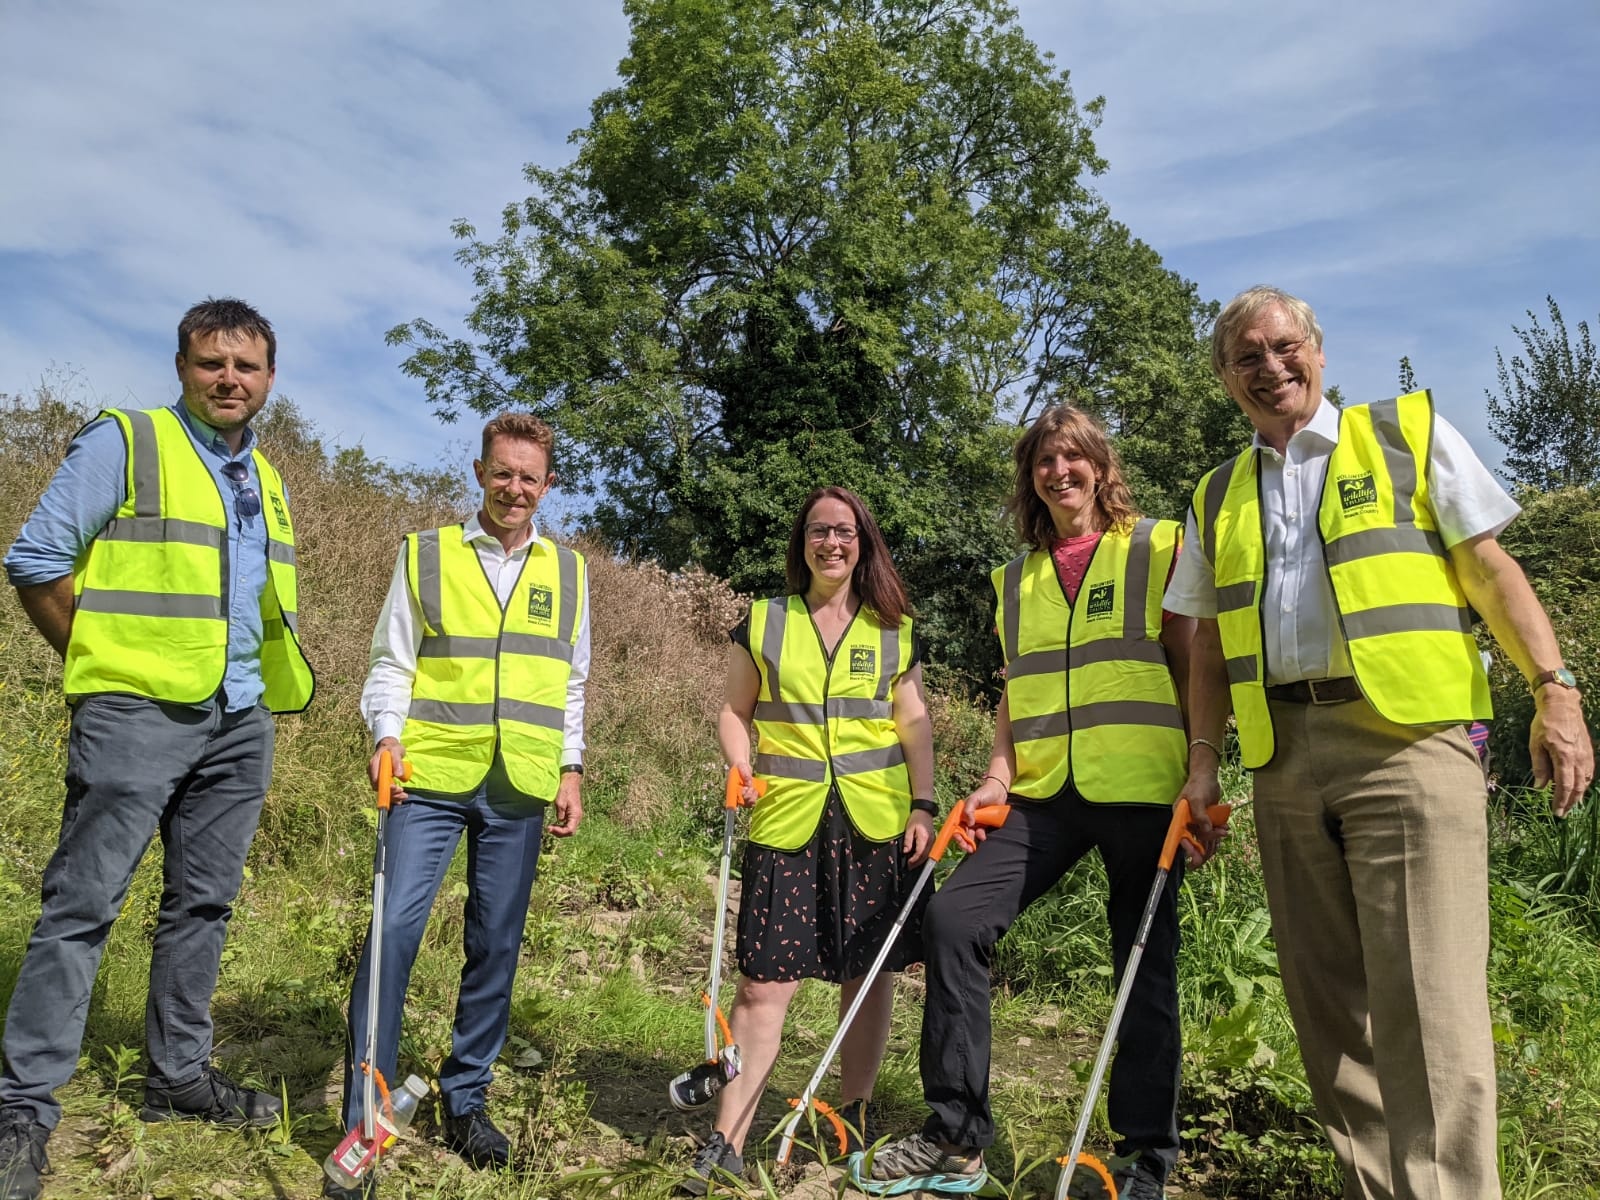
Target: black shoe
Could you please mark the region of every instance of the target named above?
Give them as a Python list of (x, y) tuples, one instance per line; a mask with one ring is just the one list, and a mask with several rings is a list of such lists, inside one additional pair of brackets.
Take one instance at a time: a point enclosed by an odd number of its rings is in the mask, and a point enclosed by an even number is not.
[(494, 1124), (482, 1105), (458, 1116), (447, 1116), (444, 1123), (444, 1141), (448, 1147), (476, 1169), (504, 1169), (510, 1163), (510, 1143), (506, 1136)]
[[(874, 1139), (869, 1129), (867, 1110), (869, 1101), (863, 1099), (844, 1104), (837, 1112), (844, 1124), (846, 1140), (845, 1157), (862, 1151), (873, 1144)], [(830, 1139), (829, 1152), (837, 1148), (837, 1143)]]
[(208, 1064), (197, 1079), (176, 1087), (146, 1084), (140, 1118), (146, 1122), (162, 1122), (172, 1120), (197, 1120), (230, 1127), (261, 1127), (273, 1125), (281, 1118), (283, 1108), (281, 1100), (273, 1095), (243, 1087)]
[(1113, 1177), (1119, 1200), (1165, 1200), (1165, 1170), (1158, 1160), (1141, 1158), (1132, 1165), (1114, 1172)]
[(0, 1200), (35, 1200), (42, 1191), (41, 1175), (50, 1171), (45, 1148), (52, 1130), (33, 1119), (29, 1113), (18, 1109), (0, 1111)]
[(368, 1172), (354, 1188), (347, 1188), (324, 1176), (321, 1195), (327, 1200), (372, 1200), (377, 1194), (375, 1167), (369, 1166)]
[(724, 1182), (730, 1177), (741, 1177), (745, 1166), (742, 1156), (735, 1152), (721, 1132), (713, 1132), (707, 1141), (696, 1154), (691, 1165), (691, 1173), (676, 1186), (679, 1193), (694, 1196), (705, 1196), (716, 1177), (722, 1177)]

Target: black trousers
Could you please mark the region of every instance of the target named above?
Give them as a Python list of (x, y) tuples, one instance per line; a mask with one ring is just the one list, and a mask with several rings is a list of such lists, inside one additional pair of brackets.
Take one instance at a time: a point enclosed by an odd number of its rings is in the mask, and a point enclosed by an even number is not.
[[(1043, 803), (1014, 797), (1008, 821), (959, 865), (930, 903), (924, 919), (927, 991), (921, 1038), (921, 1075), (930, 1112), (924, 1135), (970, 1148), (991, 1146), (995, 1133), (989, 1098), (991, 1045), (990, 968), (993, 948), (1020, 912), (1045, 893), (1091, 848), (1099, 849), (1109, 877), (1108, 911), (1116, 978), (1120, 982), (1155, 875), (1172, 811), (1166, 806), (1087, 803), (1071, 789)], [(1164, 890), (1123, 1020), (1109, 1080), (1108, 1113), (1119, 1155), (1138, 1153), (1158, 1157), (1170, 1168), (1178, 1158), (1177, 1106), (1181, 1050), (1175, 967), (1179, 938), (1176, 902), (1182, 855)]]

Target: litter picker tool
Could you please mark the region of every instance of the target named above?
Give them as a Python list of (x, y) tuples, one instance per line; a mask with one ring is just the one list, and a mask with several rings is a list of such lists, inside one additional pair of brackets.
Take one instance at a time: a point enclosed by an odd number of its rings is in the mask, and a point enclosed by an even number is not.
[(372, 908), (373, 915), (369, 941), (371, 947), (366, 1031), (363, 1054), (363, 1104), (362, 1135), (369, 1140), (377, 1138), (378, 1090), (382, 1091), (384, 1105), (389, 1103), (388, 1087), (377, 1067), (377, 1049), (386, 875), (387, 824), (396, 777), (403, 782), (411, 777), (410, 763), (402, 761), (397, 768), (390, 751), (380, 751), (376, 792), (377, 826)]
[[(1082, 1151), (1089, 1125), (1113, 1047), (1162, 894), (1180, 846), (1186, 843), (1204, 852), (1192, 830), (1192, 815), (1188, 799), (1180, 797), (1174, 806), (1172, 819), (1161, 851), (1157, 871), (1119, 987), (1107, 1029), (1095, 1061), (1070, 1150), (1066, 1156), (1058, 1160), (1062, 1168), (1055, 1193), (1055, 1200), (1083, 1197), (1116, 1200), (1117, 1191), (1103, 1163)], [(1228, 804), (1208, 807), (1207, 814), (1214, 829), (1225, 830), (1232, 809)]]
[[(728, 895), (737, 811), (743, 803), (744, 780), (736, 768), (730, 768), (726, 778), (722, 850), (720, 861), (709, 990), (703, 997), (706, 1008), (704, 1035), (706, 1060), (675, 1078), (668, 1085), (670, 1102), (681, 1112), (697, 1108), (713, 1099), (742, 1069), (741, 1056), (719, 1004)], [(768, 788), (765, 780), (753, 777), (750, 785), (760, 797)]]
[[(935, 839), (907, 898), (878, 954), (862, 980), (855, 997), (800, 1097), (789, 1101), (794, 1110), (781, 1126), (782, 1138), (777, 1157), (778, 1164), (787, 1165), (792, 1150), (795, 1134), (802, 1116), (813, 1107), (831, 1122), (838, 1138), (841, 1156), (845, 1151), (846, 1143), (842, 1122), (834, 1112), (815, 1098), (815, 1093), (882, 968), (931, 876), (935, 865), (943, 856), (951, 840), (955, 838), (969, 853), (978, 845), (963, 823), (965, 804), (957, 804), (946, 818)], [(1008, 804), (979, 807), (973, 814), (972, 826), (999, 828), (1011, 811)]]

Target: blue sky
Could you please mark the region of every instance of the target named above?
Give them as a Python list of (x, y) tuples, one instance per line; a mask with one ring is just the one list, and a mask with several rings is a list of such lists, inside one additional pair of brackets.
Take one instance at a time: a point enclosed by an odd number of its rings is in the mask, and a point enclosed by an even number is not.
[[(258, 305), (280, 331), (278, 384), (332, 440), (402, 462), (462, 458), (466, 427), (441, 427), (381, 336), (390, 325), (420, 315), (450, 327), (470, 305), (470, 282), (453, 260), (452, 219), (494, 231), (502, 205), (523, 196), (522, 163), (560, 164), (593, 96), (612, 81), (628, 32), (619, 5), (544, 0), (216, 3), (6, 0), (0, 17), (0, 392), (26, 392), (46, 378), (92, 403), (159, 404), (173, 396), (173, 327), (185, 306), (206, 294), (236, 294)], [(1326, 333), (1327, 375), (1353, 402), (1392, 394), (1402, 353), (1485, 457), (1500, 458), (1483, 420), (1484, 389), (1495, 384), (1494, 348), (1514, 349), (1512, 328), (1553, 293), (1571, 325), (1600, 315), (1600, 19), (1594, 0), (1467, 0), (1409, 5), (1362, 0), (1315, 8), (1260, 0), (1025, 0), (1023, 27), (1070, 72), (1080, 101), (1104, 94), (1108, 105), (1097, 141), (1111, 168), (1096, 184), (1117, 215), (1212, 299), (1267, 281), (1304, 295), (1317, 309)]]

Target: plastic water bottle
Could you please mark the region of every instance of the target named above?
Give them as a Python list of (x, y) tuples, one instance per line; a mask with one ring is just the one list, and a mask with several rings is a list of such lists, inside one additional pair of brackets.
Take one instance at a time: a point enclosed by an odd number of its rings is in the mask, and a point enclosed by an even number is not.
[(388, 1113), (381, 1106), (375, 1115), (376, 1135), (371, 1141), (363, 1136), (361, 1120), (325, 1159), (324, 1170), (327, 1177), (342, 1188), (353, 1188), (360, 1181), (380, 1153), (389, 1149), (413, 1121), (421, 1101), (429, 1094), (429, 1085), (416, 1075), (410, 1075), (399, 1090), (391, 1092)]

